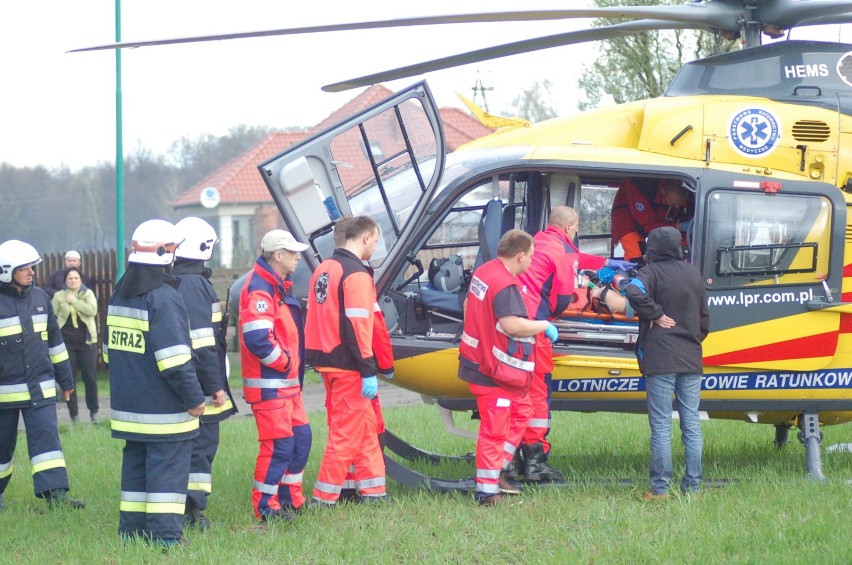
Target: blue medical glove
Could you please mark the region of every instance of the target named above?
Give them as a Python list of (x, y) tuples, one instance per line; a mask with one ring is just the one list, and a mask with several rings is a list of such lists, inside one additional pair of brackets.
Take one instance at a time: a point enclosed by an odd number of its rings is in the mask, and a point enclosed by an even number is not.
[(549, 321), (547, 327), (544, 332), (545, 336), (553, 343), (557, 342), (558, 336), (558, 329), (551, 323)]
[(370, 376), (372, 377), (362, 378), (362, 385), (361, 394), (365, 399), (371, 400), (376, 397), (378, 390), (378, 382), (376, 376)]
[(383, 378), (387, 380), (392, 380), (394, 376), (394, 372), (392, 370), (391, 372), (382, 374)]
[(691, 226), (692, 221), (691, 219), (685, 221), (680, 224), (680, 231), (686, 233), (688, 233)]
[(621, 259), (610, 258), (606, 260), (605, 266), (618, 270), (626, 271), (637, 268), (637, 263)]

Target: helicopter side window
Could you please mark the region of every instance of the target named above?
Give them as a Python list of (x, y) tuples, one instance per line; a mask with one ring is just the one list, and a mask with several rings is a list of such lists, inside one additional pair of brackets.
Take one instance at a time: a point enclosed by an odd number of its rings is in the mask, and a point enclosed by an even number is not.
[[(411, 99), (400, 105), (397, 111), (386, 111), (367, 120), (360, 127), (347, 130), (333, 139), (330, 148), (352, 215), (369, 215), (378, 221), (381, 234), (379, 243), (371, 261), (376, 266), (380, 265), (390, 248), (395, 244), (418, 198), (412, 195), (411, 190), (424, 191), (434, 173), (437, 150), (435, 138), (419, 100)], [(353, 151), (352, 147), (360, 147), (362, 151)]]
[(829, 200), (820, 196), (749, 193), (720, 190), (711, 193), (708, 198), (707, 247), (704, 261), (710, 268), (704, 271), (713, 276), (708, 279), (710, 288), (722, 288), (761, 284), (812, 284), (828, 274), (831, 204)]

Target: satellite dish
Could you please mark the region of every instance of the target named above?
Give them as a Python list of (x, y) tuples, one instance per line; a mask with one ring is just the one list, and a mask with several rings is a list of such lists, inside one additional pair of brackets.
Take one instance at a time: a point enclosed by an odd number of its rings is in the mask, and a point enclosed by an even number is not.
[(209, 209), (216, 208), (220, 201), (220, 193), (216, 187), (211, 186), (203, 189), (200, 194), (200, 202), (202, 206)]

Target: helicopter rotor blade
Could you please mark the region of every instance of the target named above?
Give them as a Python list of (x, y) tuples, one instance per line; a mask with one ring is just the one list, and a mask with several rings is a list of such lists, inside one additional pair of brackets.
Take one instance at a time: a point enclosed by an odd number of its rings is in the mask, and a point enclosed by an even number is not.
[(822, 24), (847, 23), (852, 15), (852, 3), (848, 0), (776, 0), (772, 2), (768, 2), (760, 8), (760, 20), (764, 23), (775, 25), (781, 29), (789, 29), (796, 26), (809, 24), (814, 20), (819, 20)]
[(694, 25), (685, 23), (659, 20), (639, 20), (631, 22), (611, 25), (509, 43), (436, 59), (347, 80), (323, 86), (322, 90), (329, 92), (337, 92), (417, 75), (429, 72), (528, 52), (604, 39), (610, 39), (650, 31), (666, 29), (693, 29)]
[(78, 52), (177, 44), (277, 36), (402, 27), (467, 23), (511, 22), (593, 18), (624, 19), (654, 19), (678, 22), (733, 31), (737, 31), (739, 10), (736, 6), (712, 1), (705, 3), (698, 3), (678, 6), (618, 7), (588, 9), (538, 10), (433, 16), (314, 26), (243, 32), (239, 32), (154, 40), (130, 41), (73, 49), (68, 52)]

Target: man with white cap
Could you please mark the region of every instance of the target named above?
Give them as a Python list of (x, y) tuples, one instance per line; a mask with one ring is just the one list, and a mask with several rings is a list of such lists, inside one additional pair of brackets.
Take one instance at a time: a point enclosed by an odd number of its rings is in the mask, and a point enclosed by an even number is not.
[(304, 319), (300, 302), (289, 293), (293, 282), (286, 279), (296, 268), (307, 245), (297, 242), (289, 232), (277, 229), (269, 232), (262, 239), (261, 252), (242, 290), (240, 298), (239, 325), (244, 397), (252, 409), (258, 430), (259, 452), (257, 458), (252, 493), (252, 503), (255, 516), (263, 521), (292, 520), (305, 501), (302, 489), (303, 470), (309, 455), (312, 437), (302, 399), (300, 383), (304, 373)]
[(94, 292), (94, 282), (89, 276), (82, 273), (81, 264), (82, 260), (81, 255), (77, 250), (70, 250), (65, 253), (64, 260), (65, 268), (58, 270), (51, 274), (43, 286), (43, 290), (52, 298), (56, 292), (65, 288), (65, 282), (67, 269), (74, 267), (81, 270), (81, 277), (83, 285)]

